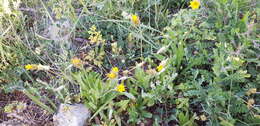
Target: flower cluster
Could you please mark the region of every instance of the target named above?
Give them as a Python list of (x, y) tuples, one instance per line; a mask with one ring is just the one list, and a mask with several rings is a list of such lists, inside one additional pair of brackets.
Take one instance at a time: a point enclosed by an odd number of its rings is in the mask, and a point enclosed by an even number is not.
[[(109, 73), (108, 72), (107, 76), (109, 79), (113, 79), (117, 78), (119, 70), (118, 67), (113, 67)], [(123, 83), (119, 83), (121, 84), (117, 85), (115, 90), (119, 92), (124, 92), (125, 91), (125, 87)]]
[(118, 75), (119, 70), (118, 67), (113, 67), (110, 72), (110, 73), (107, 74), (107, 77), (110, 79), (115, 79)]
[(94, 25), (89, 29), (91, 30), (87, 32), (91, 35), (90, 36), (89, 39), (91, 44), (98, 44), (106, 42), (105, 41), (102, 37), (102, 35), (100, 31), (96, 31), (96, 26)]
[(86, 61), (90, 62), (99, 67), (101, 67), (102, 66), (105, 54), (104, 48), (105, 44), (105, 39), (103, 39), (101, 32), (102, 31), (98, 31), (95, 25), (93, 25), (88, 32), (90, 36), (89, 36), (88, 40), (89, 38), (90, 41), (86, 43), (87, 46), (92, 47), (94, 48), (90, 48), (87, 52), (83, 54), (83, 60)]
[(82, 61), (78, 58), (75, 58), (71, 59), (71, 63), (74, 65), (72, 66), (79, 67), (82, 65)]

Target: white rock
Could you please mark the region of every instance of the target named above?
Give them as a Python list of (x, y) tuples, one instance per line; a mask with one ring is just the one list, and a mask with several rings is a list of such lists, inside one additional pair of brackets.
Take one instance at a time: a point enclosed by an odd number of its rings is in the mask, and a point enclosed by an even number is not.
[(82, 104), (69, 105), (67, 104), (61, 104), (59, 108), (58, 112), (53, 118), (54, 122), (54, 126), (84, 126), (84, 125), (86, 122), (87, 118), (91, 117), (90, 116), (90, 111)]

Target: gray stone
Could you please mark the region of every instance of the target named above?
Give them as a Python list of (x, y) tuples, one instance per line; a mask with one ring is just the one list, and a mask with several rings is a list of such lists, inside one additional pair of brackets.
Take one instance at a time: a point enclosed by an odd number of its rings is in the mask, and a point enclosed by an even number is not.
[(70, 104), (61, 104), (59, 108), (58, 112), (53, 118), (54, 122), (54, 126), (84, 126), (86, 124), (86, 120), (90, 117), (90, 112), (88, 108), (87, 108), (82, 104), (68, 105)]

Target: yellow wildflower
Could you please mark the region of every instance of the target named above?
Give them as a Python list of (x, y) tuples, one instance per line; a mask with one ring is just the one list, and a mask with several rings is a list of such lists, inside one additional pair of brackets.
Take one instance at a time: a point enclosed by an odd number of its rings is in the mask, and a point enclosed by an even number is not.
[(198, 0), (194, 0), (190, 2), (190, 7), (194, 10), (198, 9), (200, 6), (200, 1)]
[(25, 69), (28, 70), (37, 70), (38, 69), (38, 65), (34, 64), (27, 64), (29, 65), (25, 65)]
[(97, 29), (95, 25), (93, 25), (88, 32), (90, 35), (88, 39), (89, 39), (91, 44), (98, 44), (106, 42), (105, 41), (102, 36), (101, 31), (96, 31)]
[(120, 92), (124, 92), (125, 91), (125, 87), (123, 83), (122, 83), (118, 85), (117, 84), (116, 91)]
[(116, 73), (119, 72), (119, 71), (118, 67), (113, 67), (112, 70), (112, 72)]
[(113, 72), (111, 72), (107, 74), (107, 77), (110, 79), (115, 79), (117, 76), (117, 74)]
[(249, 99), (247, 102), (247, 107), (249, 108), (253, 107), (254, 102), (255, 103), (254, 99)]
[(157, 71), (160, 72), (164, 67), (164, 66), (160, 64), (160, 65), (156, 67)]
[(111, 70), (111, 72), (107, 74), (107, 77), (110, 79), (115, 79), (117, 76), (119, 71), (118, 67), (113, 67)]
[(71, 62), (74, 66), (79, 67), (82, 63), (80, 59), (78, 58), (75, 58), (71, 59)]
[(131, 22), (136, 25), (139, 25), (140, 24), (140, 20), (138, 16), (133, 14), (132, 16), (131, 14)]
[(256, 88), (252, 88), (248, 90), (246, 94), (249, 95), (254, 94), (258, 91), (257, 90)]
[(160, 71), (164, 70), (165, 67), (168, 60), (169, 59), (166, 59), (160, 62), (162, 63), (158, 64), (160, 65), (156, 67), (156, 69), (158, 72), (162, 72)]

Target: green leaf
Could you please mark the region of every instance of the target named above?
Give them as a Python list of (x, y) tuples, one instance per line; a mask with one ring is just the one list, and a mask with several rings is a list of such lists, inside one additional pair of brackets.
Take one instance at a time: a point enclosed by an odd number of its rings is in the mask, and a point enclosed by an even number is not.
[(97, 109), (97, 107), (94, 103), (90, 102), (86, 103), (85, 103), (87, 107), (89, 107), (92, 111)]
[(152, 118), (152, 114), (150, 112), (144, 111), (143, 111), (142, 115), (146, 118)]
[(35, 103), (46, 110), (50, 113), (51, 113), (51, 114), (55, 112), (55, 111), (48, 106), (44, 104), (44, 103), (39, 100), (39, 98), (31, 94), (28, 90), (25, 90), (23, 91), (25, 95), (26, 95)]

